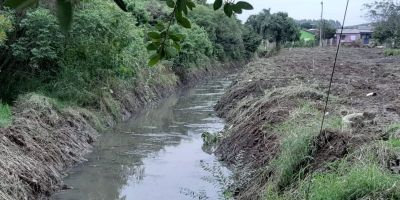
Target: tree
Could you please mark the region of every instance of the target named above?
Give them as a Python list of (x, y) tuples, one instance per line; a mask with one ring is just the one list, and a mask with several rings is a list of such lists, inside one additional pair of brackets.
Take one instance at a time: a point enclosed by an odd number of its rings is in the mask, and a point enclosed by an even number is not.
[[(151, 55), (149, 62), (150, 66), (157, 64), (163, 58), (171, 56), (167, 50), (170, 47), (180, 50), (180, 43), (183, 38), (179, 36), (176, 32), (172, 32), (170, 28), (173, 23), (176, 22), (184, 28), (191, 28), (191, 23), (187, 17), (188, 11), (193, 9), (197, 5), (191, 0), (166, 0), (167, 6), (172, 9), (171, 13), (169, 14), (167, 24), (157, 23), (157, 30), (149, 32), (148, 35), (151, 40), (146, 50), (156, 52)], [(79, 2), (79, 0), (56, 0), (56, 12), (61, 26), (66, 32), (69, 30), (72, 23), (74, 3)], [(234, 14), (241, 14), (243, 10), (251, 10), (253, 9), (252, 5), (246, 2), (242, 1), (235, 2), (231, 1), (215, 0), (213, 4), (214, 11), (222, 8), (225, 14), (230, 17)], [(6, 0), (4, 4), (6, 6), (18, 9), (22, 9), (33, 6), (39, 5), (39, 0)], [(113, 0), (123, 11), (128, 12), (127, 4), (122, 0)], [(4, 6), (1, 2), (0, 7)]]
[[(336, 30), (328, 20), (323, 20), (321, 23), (320, 21), (317, 28), (320, 29), (321, 25), (322, 27), (322, 33), (323, 39), (330, 39), (334, 37), (336, 33)], [(317, 37), (320, 38), (319, 35), (320, 34), (318, 31)]]
[(373, 36), (378, 42), (383, 43), (387, 43), (395, 48), (400, 48), (400, 3), (389, 0), (382, 0), (369, 4), (365, 4), (365, 6), (369, 11), (368, 15), (373, 22), (375, 28)]
[(300, 32), (298, 27), (293, 19), (289, 17), (287, 13), (280, 12), (272, 14), (270, 14), (270, 10), (263, 10), (260, 14), (256, 15), (250, 16), (246, 24), (253, 28), (257, 33), (259, 33), (262, 38), (276, 43), (276, 50), (280, 50), (282, 44), (286, 42), (290, 42), (299, 40), (300, 36)]

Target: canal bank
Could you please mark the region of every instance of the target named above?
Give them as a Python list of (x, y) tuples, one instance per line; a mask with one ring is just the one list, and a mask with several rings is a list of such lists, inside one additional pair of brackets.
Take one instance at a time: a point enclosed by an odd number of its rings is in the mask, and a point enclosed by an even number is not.
[[(107, 129), (114, 126), (118, 122), (126, 120), (136, 115), (147, 106), (153, 105), (172, 94), (179, 88), (190, 86), (202, 79), (235, 71), (240, 64), (227, 64), (212, 67), (193, 69), (185, 73), (188, 78), (184, 82), (172, 72), (162, 72), (163, 77), (155, 77), (157, 81), (139, 80), (130, 87), (116, 87), (105, 90), (99, 108), (86, 108), (64, 105), (56, 100), (37, 94), (27, 94), (19, 97), (13, 108), (13, 122), (9, 127), (0, 129), (0, 186), (0, 198), (5, 200), (22, 199), (47, 199), (55, 192), (65, 187), (61, 184), (64, 171), (86, 160), (84, 156), (90, 152), (93, 144), (99, 135), (97, 131)], [(142, 77), (150, 77), (145, 73)]]
[(166, 99), (158, 106), (145, 110), (133, 118), (116, 126), (112, 129), (103, 133), (94, 147), (94, 151), (87, 157), (88, 161), (70, 170), (64, 181), (67, 186), (73, 189), (63, 191), (54, 196), (56, 200), (88, 199), (86, 200), (139, 199), (143, 200), (150, 199), (190, 199), (202, 196), (211, 199), (218, 199), (224, 186), (220, 183), (206, 180), (212, 180), (212, 172), (207, 171), (207, 166), (219, 165), (217, 161), (213, 155), (202, 151), (203, 142), (201, 136), (202, 132), (217, 132), (222, 130), (224, 126), (223, 120), (216, 116), (213, 107), (228, 86), (232, 82), (227, 78), (218, 78), (201, 83), (194, 87), (181, 90)]

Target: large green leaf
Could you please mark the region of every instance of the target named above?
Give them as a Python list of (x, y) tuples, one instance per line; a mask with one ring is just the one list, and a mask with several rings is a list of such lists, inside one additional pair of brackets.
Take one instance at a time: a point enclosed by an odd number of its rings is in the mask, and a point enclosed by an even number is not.
[(182, 13), (177, 12), (175, 16), (176, 16), (176, 19), (179, 24), (185, 28), (191, 28), (191, 24), (189, 20), (185, 17), (182, 14)]
[(228, 3), (227, 2), (224, 6), (224, 13), (229, 17), (231, 17), (233, 13), (232, 6), (231, 8), (232, 5)]
[(153, 43), (149, 43), (146, 48), (147, 48), (148, 51), (153, 51), (158, 49), (158, 46), (157, 45)]
[(247, 2), (241, 1), (240, 1), (236, 3), (237, 6), (244, 10), (252, 10), (253, 8), (253, 6)]
[(234, 3), (231, 7), (234, 12), (238, 14), (241, 14), (242, 12), (242, 11), (241, 7), (235, 4)]
[(223, 0), (215, 0), (214, 4), (213, 5), (214, 10), (217, 10), (221, 8), (223, 3)]
[(36, 5), (38, 4), (38, 0), (6, 0), (4, 4), (7, 7), (9, 7), (17, 9), (23, 9), (31, 6)]
[(123, 11), (127, 12), (127, 10), (128, 12), (127, 7), (124, 1), (122, 0), (114, 0), (114, 1)]
[(160, 39), (161, 37), (160, 33), (153, 31), (151, 31), (147, 33), (148, 37), (152, 38), (153, 39)]
[(161, 59), (161, 55), (158, 53), (156, 53), (152, 55), (149, 60), (148, 64), (149, 66), (153, 66), (157, 64)]
[(168, 7), (173, 8), (175, 7), (175, 2), (172, 0), (167, 0), (166, 3)]
[(71, 1), (65, 0), (57, 0), (57, 16), (61, 27), (64, 31), (68, 31), (70, 28), (72, 23), (73, 17), (73, 6)]

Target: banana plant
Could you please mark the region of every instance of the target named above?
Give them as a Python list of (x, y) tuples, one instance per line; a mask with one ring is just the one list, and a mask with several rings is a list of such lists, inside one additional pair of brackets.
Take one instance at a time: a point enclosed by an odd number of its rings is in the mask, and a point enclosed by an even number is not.
[[(156, 65), (161, 60), (165, 58), (172, 57), (175, 53), (181, 49), (180, 43), (184, 39), (182, 35), (171, 30), (170, 28), (174, 22), (185, 28), (191, 28), (191, 23), (187, 16), (189, 11), (193, 9), (196, 5), (192, 0), (165, 0), (167, 6), (172, 9), (166, 24), (158, 23), (155, 31), (149, 31), (147, 35), (150, 41), (147, 46), (148, 51), (153, 52), (149, 59), (148, 65), (152, 66)], [(80, 0), (56, 0), (56, 13), (61, 28), (66, 32), (70, 29), (72, 24), (74, 3)], [(227, 17), (231, 17), (235, 14), (241, 14), (243, 10), (251, 10), (253, 9), (252, 5), (244, 1), (226, 0), (215, 0), (213, 4), (214, 11), (222, 8)], [(39, 5), (39, 0), (5, 0), (4, 6), (20, 10)], [(113, 0), (122, 11), (128, 12), (126, 3), (122, 0)]]

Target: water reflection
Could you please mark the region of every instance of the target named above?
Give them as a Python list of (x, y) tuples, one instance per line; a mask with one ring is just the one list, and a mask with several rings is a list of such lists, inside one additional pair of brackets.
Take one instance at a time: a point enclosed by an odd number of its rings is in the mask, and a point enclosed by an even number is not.
[(218, 198), (218, 189), (213, 184), (203, 181), (202, 177), (209, 175), (201, 167), (200, 162), (215, 162), (215, 157), (202, 151), (201, 133), (205, 131), (214, 132), (221, 130), (224, 125), (222, 120), (216, 116), (212, 108), (230, 82), (226, 80), (215, 80), (204, 83), (197, 87), (179, 93), (169, 98), (158, 107), (144, 112), (137, 118), (121, 124), (111, 131), (103, 134), (96, 146), (93, 153), (89, 156), (88, 161), (70, 171), (65, 183), (75, 189), (62, 192), (56, 195), (54, 199), (75, 200), (81, 199), (83, 200), (144, 199), (188, 199), (188, 197), (181, 194), (182, 187), (197, 191), (205, 191), (211, 199)]

